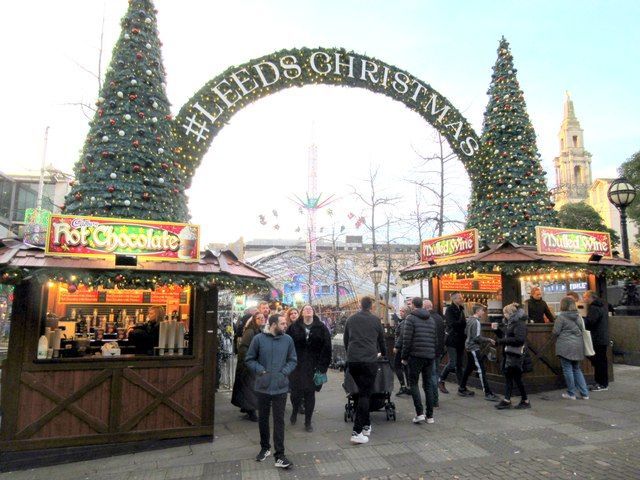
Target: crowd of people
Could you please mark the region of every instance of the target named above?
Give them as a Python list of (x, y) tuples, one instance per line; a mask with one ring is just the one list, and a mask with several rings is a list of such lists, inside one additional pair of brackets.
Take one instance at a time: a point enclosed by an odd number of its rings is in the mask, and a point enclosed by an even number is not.
[[(483, 335), (482, 324), (488, 316), (485, 305), (472, 305), (470, 317), (465, 315), (465, 300), (460, 292), (453, 293), (443, 318), (434, 308), (431, 301), (417, 297), (399, 309), (395, 326), (394, 369), (400, 385), (397, 395), (411, 395), (415, 411), (412, 423), (435, 423), (434, 410), (439, 407), (439, 394), (449, 394), (446, 383), (451, 373), (456, 375), (458, 396), (473, 397), (475, 392), (467, 388), (468, 379), (475, 370), (486, 401), (494, 402), (498, 410), (531, 408), (523, 376), (532, 370), (532, 361), (527, 350), (527, 324), (532, 321), (553, 322), (553, 334), (556, 338), (556, 354), (560, 360), (567, 388), (562, 397), (570, 400), (589, 399), (589, 392), (606, 390), (608, 386), (607, 366), (608, 314), (603, 302), (590, 290), (582, 296), (588, 311), (584, 319), (578, 312), (579, 296), (572, 292), (561, 299), (558, 315), (553, 315), (541, 296), (540, 289), (534, 288), (526, 313), (524, 306), (513, 303), (504, 307), (502, 321), (491, 323), (492, 338)], [(280, 311), (271, 316), (268, 302), (263, 302), (236, 321), (235, 340), (238, 362), (231, 403), (240, 408), (248, 420), (258, 422), (261, 449), (255, 460), (263, 461), (271, 455), (270, 419), (273, 415), (273, 436), (275, 467), (288, 468), (292, 463), (285, 457), (284, 437), (285, 409), (289, 393), (292, 405), (291, 424), (296, 426), (298, 415), (304, 415), (304, 430), (312, 432), (316, 395), (322, 389), (331, 360), (332, 345), (329, 325), (321, 321), (311, 305)], [(371, 436), (370, 403), (380, 359), (387, 356), (384, 331), (380, 319), (371, 312), (373, 299), (364, 297), (358, 312), (348, 318), (344, 327), (343, 339), (346, 352), (346, 368), (358, 389), (351, 443), (366, 444)], [(486, 361), (501, 358), (501, 370), (505, 379), (505, 392), (502, 399), (493, 393), (486, 372)], [(588, 388), (579, 364), (588, 356), (594, 366), (596, 384)], [(587, 330), (591, 334), (593, 352), (589, 351), (585, 337)], [(511, 403), (515, 387), (521, 400), (516, 406)], [(446, 355), (449, 360), (440, 372), (439, 365)]]

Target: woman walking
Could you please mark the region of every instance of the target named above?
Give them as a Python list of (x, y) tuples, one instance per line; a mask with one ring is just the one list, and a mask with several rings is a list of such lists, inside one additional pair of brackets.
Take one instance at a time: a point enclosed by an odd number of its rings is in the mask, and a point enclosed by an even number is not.
[(247, 323), (244, 328), (242, 336), (239, 340), (236, 371), (232, 395), (231, 403), (241, 409), (241, 412), (246, 413), (245, 418), (254, 422), (258, 421), (256, 410), (258, 406), (254, 388), (255, 374), (245, 366), (245, 357), (254, 336), (259, 333), (265, 324), (265, 318), (262, 312), (255, 312)]
[(293, 411), (290, 418), (291, 424), (295, 424), (302, 404), (304, 401), (305, 429), (309, 432), (313, 432), (312, 422), (311, 422), (315, 404), (315, 392), (320, 390), (321, 386), (315, 383), (314, 377), (317, 372), (326, 374), (331, 358), (331, 340), (329, 332), (325, 326), (314, 313), (313, 307), (307, 305), (302, 310), (302, 318), (295, 322), (287, 329), (287, 333), (293, 339), (298, 361), (297, 366), (289, 378)]
[(557, 316), (552, 333), (557, 336), (556, 347), (556, 354), (560, 359), (568, 393), (561, 394), (564, 399), (576, 400), (578, 391), (583, 399), (589, 399), (586, 381), (580, 367), (580, 362), (585, 358), (583, 337), (584, 325), (583, 321), (577, 310), (575, 300), (568, 296), (561, 299), (560, 306), (560, 312)]
[(503, 399), (494, 407), (500, 410), (504, 409), (508, 409), (512, 407), (511, 399), (514, 383), (520, 392), (521, 400), (515, 409), (527, 409), (531, 407), (522, 379), (524, 358), (524, 352), (527, 336), (526, 313), (517, 304), (513, 303), (504, 307), (503, 312), (505, 319), (504, 334), (501, 329), (497, 331), (498, 336), (503, 333), (502, 337), (497, 339), (497, 344), (504, 346), (503, 353), (503, 363), (502, 368), (505, 378), (505, 394)]

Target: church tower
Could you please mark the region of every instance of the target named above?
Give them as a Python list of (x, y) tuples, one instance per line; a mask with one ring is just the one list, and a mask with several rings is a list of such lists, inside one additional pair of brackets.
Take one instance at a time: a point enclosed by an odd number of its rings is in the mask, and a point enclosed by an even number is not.
[(592, 183), (591, 162), (591, 154), (584, 149), (583, 132), (575, 115), (573, 103), (567, 91), (564, 106), (564, 115), (559, 134), (560, 148), (560, 155), (554, 159), (554, 163), (556, 178), (556, 186), (554, 190), (554, 199), (558, 210), (564, 204), (588, 200), (588, 190)]

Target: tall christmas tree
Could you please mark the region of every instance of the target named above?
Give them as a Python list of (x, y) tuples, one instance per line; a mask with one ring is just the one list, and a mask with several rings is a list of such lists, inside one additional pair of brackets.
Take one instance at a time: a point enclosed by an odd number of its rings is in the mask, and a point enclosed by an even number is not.
[(509, 44), (503, 37), (498, 48), (498, 58), (493, 68), (492, 80), (488, 91), (489, 101), (484, 116), (482, 139), (482, 150), (479, 161), (484, 171), (478, 180), (469, 213), (468, 226), (478, 228), (482, 238), (490, 244), (508, 240), (518, 244), (535, 245), (535, 226), (540, 225), (552, 226), (557, 224), (557, 215), (553, 207), (536, 143), (536, 136), (527, 112), (523, 93), (517, 79)]
[(79, 160), (75, 166), (75, 181), (65, 200), (65, 213), (84, 215), (119, 217), (181, 222), (188, 220), (187, 200), (184, 191), (187, 185), (186, 172), (179, 160), (179, 149), (171, 129), (172, 118), (165, 88), (165, 73), (161, 56), (161, 45), (156, 28), (156, 13), (151, 0), (130, 0), (128, 10), (121, 23), (122, 31), (113, 51), (112, 59), (96, 104), (97, 108)]

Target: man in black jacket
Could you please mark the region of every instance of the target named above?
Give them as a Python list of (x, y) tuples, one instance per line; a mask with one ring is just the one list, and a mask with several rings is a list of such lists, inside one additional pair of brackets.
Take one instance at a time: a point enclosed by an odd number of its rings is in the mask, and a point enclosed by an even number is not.
[(347, 319), (343, 336), (347, 359), (347, 367), (358, 389), (358, 401), (353, 430), (350, 443), (359, 444), (368, 443), (371, 431), (370, 413), (369, 411), (370, 399), (377, 372), (377, 359), (382, 356), (386, 356), (386, 348), (384, 338), (384, 333), (380, 319), (370, 312), (374, 301), (369, 297), (364, 297), (361, 301), (361, 310)]
[[(401, 355), (403, 364), (408, 365), (409, 377), (409, 383), (416, 413), (412, 421), (417, 424), (423, 422), (434, 423), (433, 412), (433, 395), (432, 391), (435, 387), (432, 382), (433, 362), (436, 355), (437, 341), (437, 329), (435, 321), (423, 307), (423, 300), (419, 296), (412, 299), (413, 308), (404, 323), (402, 334), (402, 350)], [(422, 383), (425, 394), (426, 412), (426, 419), (418, 385), (418, 380), (422, 373)]]
[(449, 360), (447, 364), (440, 375), (439, 388), (442, 393), (449, 393), (445, 385), (449, 373), (455, 372), (457, 379), (459, 385), (462, 380), (463, 370), (463, 362), (465, 355), (465, 343), (466, 337), (465, 333), (466, 321), (464, 311), (464, 300), (461, 293), (456, 292), (451, 295), (451, 303), (447, 308), (445, 312), (446, 336), (445, 344)]
[(530, 299), (527, 300), (527, 314), (533, 323), (550, 323), (555, 321), (555, 317), (549, 308), (547, 303), (542, 298), (542, 291), (540, 287), (534, 286), (530, 292)]
[(599, 299), (593, 291), (586, 291), (583, 295), (583, 299), (587, 306), (587, 315), (585, 319), (585, 326), (591, 333), (595, 355), (589, 358), (594, 368), (594, 378), (596, 385), (591, 388), (592, 391), (603, 391), (608, 390), (608, 372), (607, 349), (609, 342), (608, 319), (608, 310), (601, 299)]

